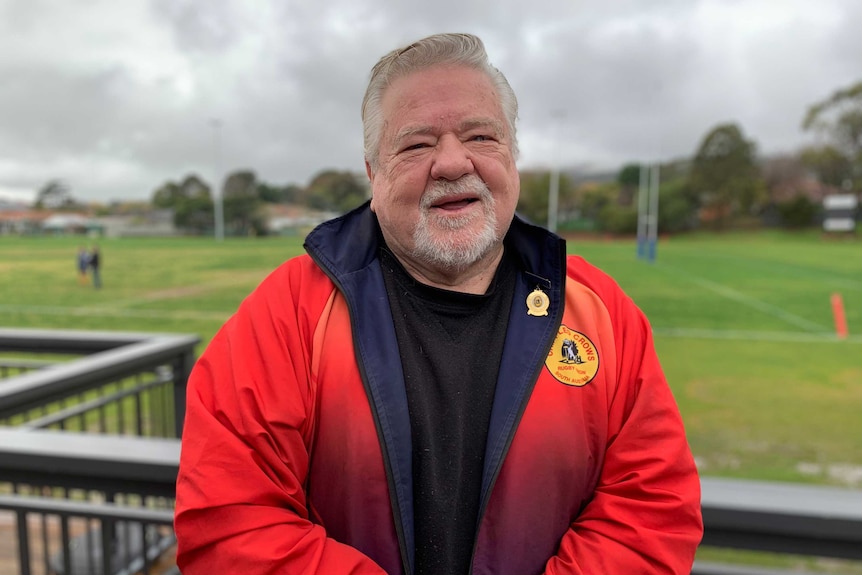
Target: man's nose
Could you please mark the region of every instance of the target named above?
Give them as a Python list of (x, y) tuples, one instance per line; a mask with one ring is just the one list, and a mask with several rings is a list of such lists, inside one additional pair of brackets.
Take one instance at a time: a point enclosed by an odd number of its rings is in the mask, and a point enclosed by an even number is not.
[(448, 134), (440, 138), (437, 144), (431, 169), (431, 177), (435, 179), (443, 179), (451, 181), (457, 180), (463, 176), (474, 172), (474, 166), (468, 150), (456, 136)]

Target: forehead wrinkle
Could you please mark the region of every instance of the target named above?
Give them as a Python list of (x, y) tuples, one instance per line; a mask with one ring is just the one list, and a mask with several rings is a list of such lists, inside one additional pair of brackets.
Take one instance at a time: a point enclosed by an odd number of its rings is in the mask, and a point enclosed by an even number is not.
[(472, 119), (466, 119), (460, 123), (459, 127), (462, 132), (478, 128), (491, 128), (496, 136), (502, 136), (505, 134), (503, 123), (498, 120), (491, 118), (474, 118)]
[[(459, 132), (464, 132), (479, 128), (490, 128), (496, 136), (501, 137), (505, 134), (503, 123), (493, 118), (471, 118), (462, 121), (458, 125)], [(403, 128), (397, 133), (393, 139), (393, 143), (398, 146), (405, 140), (417, 135), (420, 136), (431, 135), (435, 133), (435, 127), (428, 125), (420, 125), (416, 126), (408, 126)]]
[(425, 126), (419, 125), (421, 126), (407, 126), (398, 131), (393, 139), (393, 143), (397, 146), (405, 140), (413, 136), (420, 135), (429, 135), (433, 133), (433, 128), (430, 126), (425, 125)]

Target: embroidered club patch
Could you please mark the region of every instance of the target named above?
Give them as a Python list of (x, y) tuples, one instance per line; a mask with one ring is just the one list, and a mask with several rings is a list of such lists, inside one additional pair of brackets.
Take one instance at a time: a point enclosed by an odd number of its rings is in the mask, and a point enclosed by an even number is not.
[(561, 325), (545, 363), (547, 368), (554, 377), (563, 384), (578, 387), (584, 386), (594, 379), (598, 371), (599, 363), (599, 355), (596, 347), (588, 337), (582, 333)]

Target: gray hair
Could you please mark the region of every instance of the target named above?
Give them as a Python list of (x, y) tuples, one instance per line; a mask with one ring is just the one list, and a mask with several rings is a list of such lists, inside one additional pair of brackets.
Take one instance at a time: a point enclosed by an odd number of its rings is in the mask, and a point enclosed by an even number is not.
[(460, 65), (475, 69), (487, 75), (495, 88), (507, 123), (510, 139), (510, 148), (516, 160), (518, 156), (516, 128), (518, 105), (514, 92), (503, 74), (490, 63), (482, 41), (472, 34), (448, 33), (430, 36), (387, 54), (372, 68), (370, 80), (362, 104), (362, 115), (365, 159), (376, 170), (379, 159), (379, 148), (384, 122), (382, 107), (383, 96), (388, 87), (397, 79), (417, 71), (439, 65)]

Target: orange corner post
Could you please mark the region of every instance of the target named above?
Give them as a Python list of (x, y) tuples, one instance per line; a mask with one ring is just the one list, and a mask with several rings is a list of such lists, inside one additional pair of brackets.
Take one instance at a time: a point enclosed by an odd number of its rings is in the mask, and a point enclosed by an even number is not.
[(839, 293), (833, 293), (831, 297), (831, 302), (835, 325), (836, 335), (842, 339), (848, 337), (848, 330), (842, 297)]

